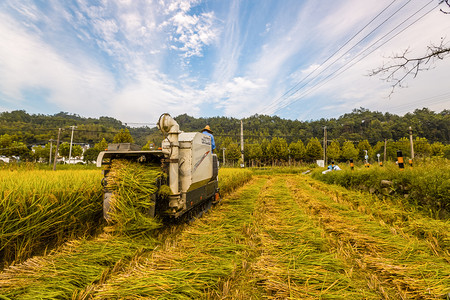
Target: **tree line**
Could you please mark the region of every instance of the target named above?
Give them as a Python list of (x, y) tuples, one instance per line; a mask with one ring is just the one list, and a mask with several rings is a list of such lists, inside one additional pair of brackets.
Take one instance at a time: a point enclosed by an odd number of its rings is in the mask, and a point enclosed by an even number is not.
[[(378, 153), (384, 158), (384, 144), (386, 140), (386, 159), (395, 159), (397, 150), (402, 149), (405, 155), (410, 155), (408, 127), (412, 126), (416, 156), (447, 156), (450, 139), (450, 111), (446, 110), (436, 113), (426, 108), (420, 109), (402, 116), (359, 108), (337, 118), (303, 121), (283, 119), (277, 116), (256, 115), (243, 119), (244, 129), (244, 153), (246, 162), (256, 164), (272, 164), (301, 161), (312, 161), (323, 158), (323, 138), (325, 126), (327, 131), (327, 157), (337, 161), (344, 161), (351, 158), (360, 159), (366, 150), (371, 160), (375, 160)], [(71, 130), (68, 126), (76, 126), (74, 137), (75, 144), (90, 144), (90, 150), (84, 153), (84, 157), (92, 158), (118, 135), (125, 134), (137, 144), (149, 148), (151, 144), (159, 145), (164, 138), (156, 127), (130, 127), (120, 121), (110, 117), (86, 118), (62, 112), (54, 115), (33, 115), (21, 110), (0, 113), (0, 156), (18, 156), (26, 160), (43, 160), (50, 155), (50, 149), (57, 139), (58, 128), (62, 128), (60, 155), (67, 154), (65, 150), (70, 139)], [(228, 161), (237, 163), (240, 158), (240, 119), (224, 117), (195, 118), (183, 113), (175, 118), (183, 131), (200, 131), (208, 123), (214, 132), (217, 148), (216, 152), (220, 159)], [(81, 146), (75, 145), (72, 149), (72, 156), (78, 156)]]

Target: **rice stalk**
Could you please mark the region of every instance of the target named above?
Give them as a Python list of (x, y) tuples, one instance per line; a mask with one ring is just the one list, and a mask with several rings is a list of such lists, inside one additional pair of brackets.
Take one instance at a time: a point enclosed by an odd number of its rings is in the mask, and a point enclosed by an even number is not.
[(149, 215), (149, 210), (155, 205), (155, 201), (151, 198), (158, 192), (158, 183), (166, 176), (158, 166), (149, 166), (125, 160), (113, 160), (110, 170), (107, 177), (107, 184), (106, 189), (112, 192), (111, 203), (111, 210), (110, 217), (115, 231), (129, 235), (145, 234), (161, 226), (161, 222), (155, 218)]
[(100, 175), (98, 171), (61, 171), (55, 172), (39, 170), (29, 171), (18, 171), (0, 170), (0, 236), (0, 267), (8, 264), (13, 261), (20, 262), (35, 254), (44, 252), (46, 248), (59, 245), (65, 241), (76, 236), (90, 234), (95, 231), (101, 219), (101, 196)]

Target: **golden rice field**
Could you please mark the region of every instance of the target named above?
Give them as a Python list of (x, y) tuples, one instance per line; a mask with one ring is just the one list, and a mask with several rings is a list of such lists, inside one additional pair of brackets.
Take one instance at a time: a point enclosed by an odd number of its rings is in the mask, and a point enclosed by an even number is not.
[(20, 262), (33, 255), (42, 253), (50, 246), (59, 245), (74, 237), (92, 234), (100, 223), (102, 206), (102, 191), (99, 183), (102, 176), (98, 170), (79, 170), (75, 171), (65, 170), (56, 172), (43, 170), (14, 170), (2, 169), (0, 175), (0, 267), (13, 261)]
[[(252, 174), (249, 170), (235, 169), (221, 169), (219, 173), (222, 202), (200, 218), (191, 223), (175, 225), (139, 235), (110, 230), (100, 233), (87, 234), (81, 230), (67, 235), (60, 233), (66, 241), (47, 253), (16, 262), (0, 272), (0, 299), (445, 299), (450, 292), (450, 222), (446, 219), (433, 219), (420, 210), (415, 210), (407, 203), (378, 198), (374, 195), (320, 182), (307, 175), (273, 172)], [(3, 206), (18, 209), (17, 220), (26, 216), (19, 206)], [(24, 230), (25, 224), (15, 225), (3, 216), (10, 227)], [(7, 184), (2, 186), (2, 198), (12, 202), (13, 198), (4, 197)], [(10, 241), (2, 230), (0, 241)], [(98, 203), (97, 194), (93, 192), (92, 203)], [(79, 195), (72, 203), (82, 202), (87, 205)], [(86, 181), (99, 181), (99, 174)], [(33, 237), (45, 235), (38, 229)], [(60, 219), (55, 226), (64, 224)], [(42, 239), (40, 247), (46, 242)]]

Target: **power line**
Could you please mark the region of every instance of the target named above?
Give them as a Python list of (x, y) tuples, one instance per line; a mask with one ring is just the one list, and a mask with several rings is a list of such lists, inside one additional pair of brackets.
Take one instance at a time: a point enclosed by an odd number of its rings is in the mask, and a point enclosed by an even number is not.
[[(339, 68), (311, 87), (301, 95), (297, 98), (292, 101), (286, 103), (281, 105), (274, 113), (275, 113), (296, 102), (300, 100), (310, 93), (314, 90), (316, 90), (331, 80), (335, 78), (343, 73), (369, 55), (403, 32), (411, 26), (427, 15), (436, 8), (439, 4), (434, 7), (397, 33), (375, 48), (355, 62), (349, 66), (350, 63), (352, 62), (373, 46), (386, 37), (422, 10), (434, 1), (432, 0), (426, 4), (412, 15), (406, 19), (389, 32), (367, 47), (357, 55)], [(348, 67), (342, 70), (346, 65)]]
[[(357, 55), (342, 66), (337, 69), (323, 79), (324, 83), (317, 83), (311, 87), (309, 91), (304, 92), (304, 95), (299, 97), (299, 99), (310, 93), (313, 88), (320, 84), (320, 87), (325, 83), (329, 81), (328, 79), (353, 61), (359, 56), (361, 56), (365, 51), (369, 49), (376, 44), (381, 40), (397, 29), (426, 6), (427, 6), (434, 1), (432, 0), (429, 2), (415, 13), (406, 19), (390, 31), (375, 42), (366, 47)], [(285, 101), (285, 104), (280, 106), (275, 112), (277, 112), (289, 105), (299, 100), (298, 99), (291, 102)], [(354, 65), (386, 43), (387, 41), (376, 48), (355, 63), (349, 66), (349, 68)], [(309, 83), (318, 78), (318, 77), (322, 72), (318, 73), (313, 79), (308, 82)], [(398, 35), (414, 23), (412, 23), (394, 36), (394, 37)], [(348, 69), (347, 67), (344, 71), (339, 73), (338, 75), (342, 74), (342, 73)], [(301, 89), (297, 89), (295, 93), (296, 93)], [(339, 59), (343, 57), (342, 54)], [(398, 12), (398, 9), (394, 14)], [(367, 36), (363, 38), (365, 39), (367, 37)], [(388, 41), (392, 39), (391, 37)], [(348, 50), (345, 54), (349, 52)], [(334, 63), (338, 62), (336, 60)], [(334, 79), (337, 75), (333, 77)], [(306, 84), (302, 86), (303, 88)], [(385, 21), (382, 23), (385, 23), (386, 19)], [(287, 100), (289, 99), (284, 99)]]
[[(356, 33), (340, 47), (316, 68), (305, 77), (282, 95), (278, 98), (271, 102), (268, 107), (267, 107), (260, 113), (264, 113), (272, 108), (272, 106), (276, 105), (279, 100), (283, 98), (287, 95), (293, 90), (297, 87), (314, 73), (334, 56), (347, 45), (360, 33), (365, 29), (376, 19), (393, 4), (396, 0), (394, 0), (380, 12), (369, 22), (361, 29)], [(362, 41), (361, 39), (356, 45)], [(352, 48), (350, 50), (354, 48), (352, 46)], [(349, 53), (347, 52), (343, 54)], [(408, 1), (409, 2), (412, 0)]]
[[(298, 88), (290, 95), (281, 101), (285, 101), (297, 93), (300, 89), (304, 87), (315, 79), (317, 78), (329, 68), (335, 64), (343, 57), (360, 44), (368, 37), (377, 30), (395, 15), (408, 4), (413, 0), (409, 0), (389, 16), (371, 31), (362, 38), (359, 41), (337, 58), (330, 64), (319, 72), (317, 75), (304, 84)], [(344, 45), (344, 46), (369, 25), (380, 15), (394, 3), (392, 2), (367, 24)], [(340, 51), (343, 47), (342, 46), (339, 50), (334, 53), (324, 62), (301, 81), (294, 86), (296, 87), (318, 69), (324, 65), (328, 60)], [(285, 93), (284, 95), (271, 103), (264, 111), (271, 109), (277, 104), (276, 101), (288, 93)], [(292, 90), (292, 87), (288, 92)], [(434, 1), (432, 0), (429, 2)]]

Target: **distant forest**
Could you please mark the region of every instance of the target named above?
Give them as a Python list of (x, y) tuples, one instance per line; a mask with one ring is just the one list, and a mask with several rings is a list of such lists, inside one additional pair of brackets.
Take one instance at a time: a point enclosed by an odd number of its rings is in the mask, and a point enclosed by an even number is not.
[[(416, 110), (403, 116), (373, 111), (363, 108), (359, 108), (338, 118), (303, 121), (283, 119), (277, 116), (255, 115), (243, 119), (244, 133), (244, 145), (271, 143), (274, 139), (288, 145), (301, 141), (305, 146), (312, 138), (316, 138), (323, 145), (324, 128), (326, 127), (328, 143), (329, 147), (333, 141), (341, 147), (347, 142), (352, 142), (355, 147), (363, 140), (374, 148), (379, 142), (390, 141), (399, 141), (409, 137), (409, 127), (411, 126), (414, 139), (421, 139), (429, 144), (438, 143), (444, 146), (450, 143), (450, 110), (444, 110), (438, 113), (432, 111), (426, 108)], [(56, 140), (58, 132), (58, 128), (62, 128), (61, 142), (70, 142), (72, 130), (70, 126), (76, 126), (73, 139), (74, 143), (95, 145), (104, 139), (108, 142), (112, 142), (115, 136), (120, 130), (128, 129), (136, 144), (143, 146), (150, 142), (159, 145), (164, 137), (155, 127), (131, 127), (111, 117), (87, 118), (65, 112), (61, 112), (54, 115), (29, 114), (22, 110), (0, 113), (0, 150), (8, 146), (5, 141), (20, 143), (30, 149), (35, 145), (46, 145), (51, 139)], [(219, 150), (233, 144), (239, 144), (240, 138), (240, 119), (225, 117), (197, 118), (185, 114), (175, 117), (182, 131), (200, 131), (207, 123), (214, 132), (219, 157), (221, 154)], [(156, 123), (157, 119), (148, 121)]]

